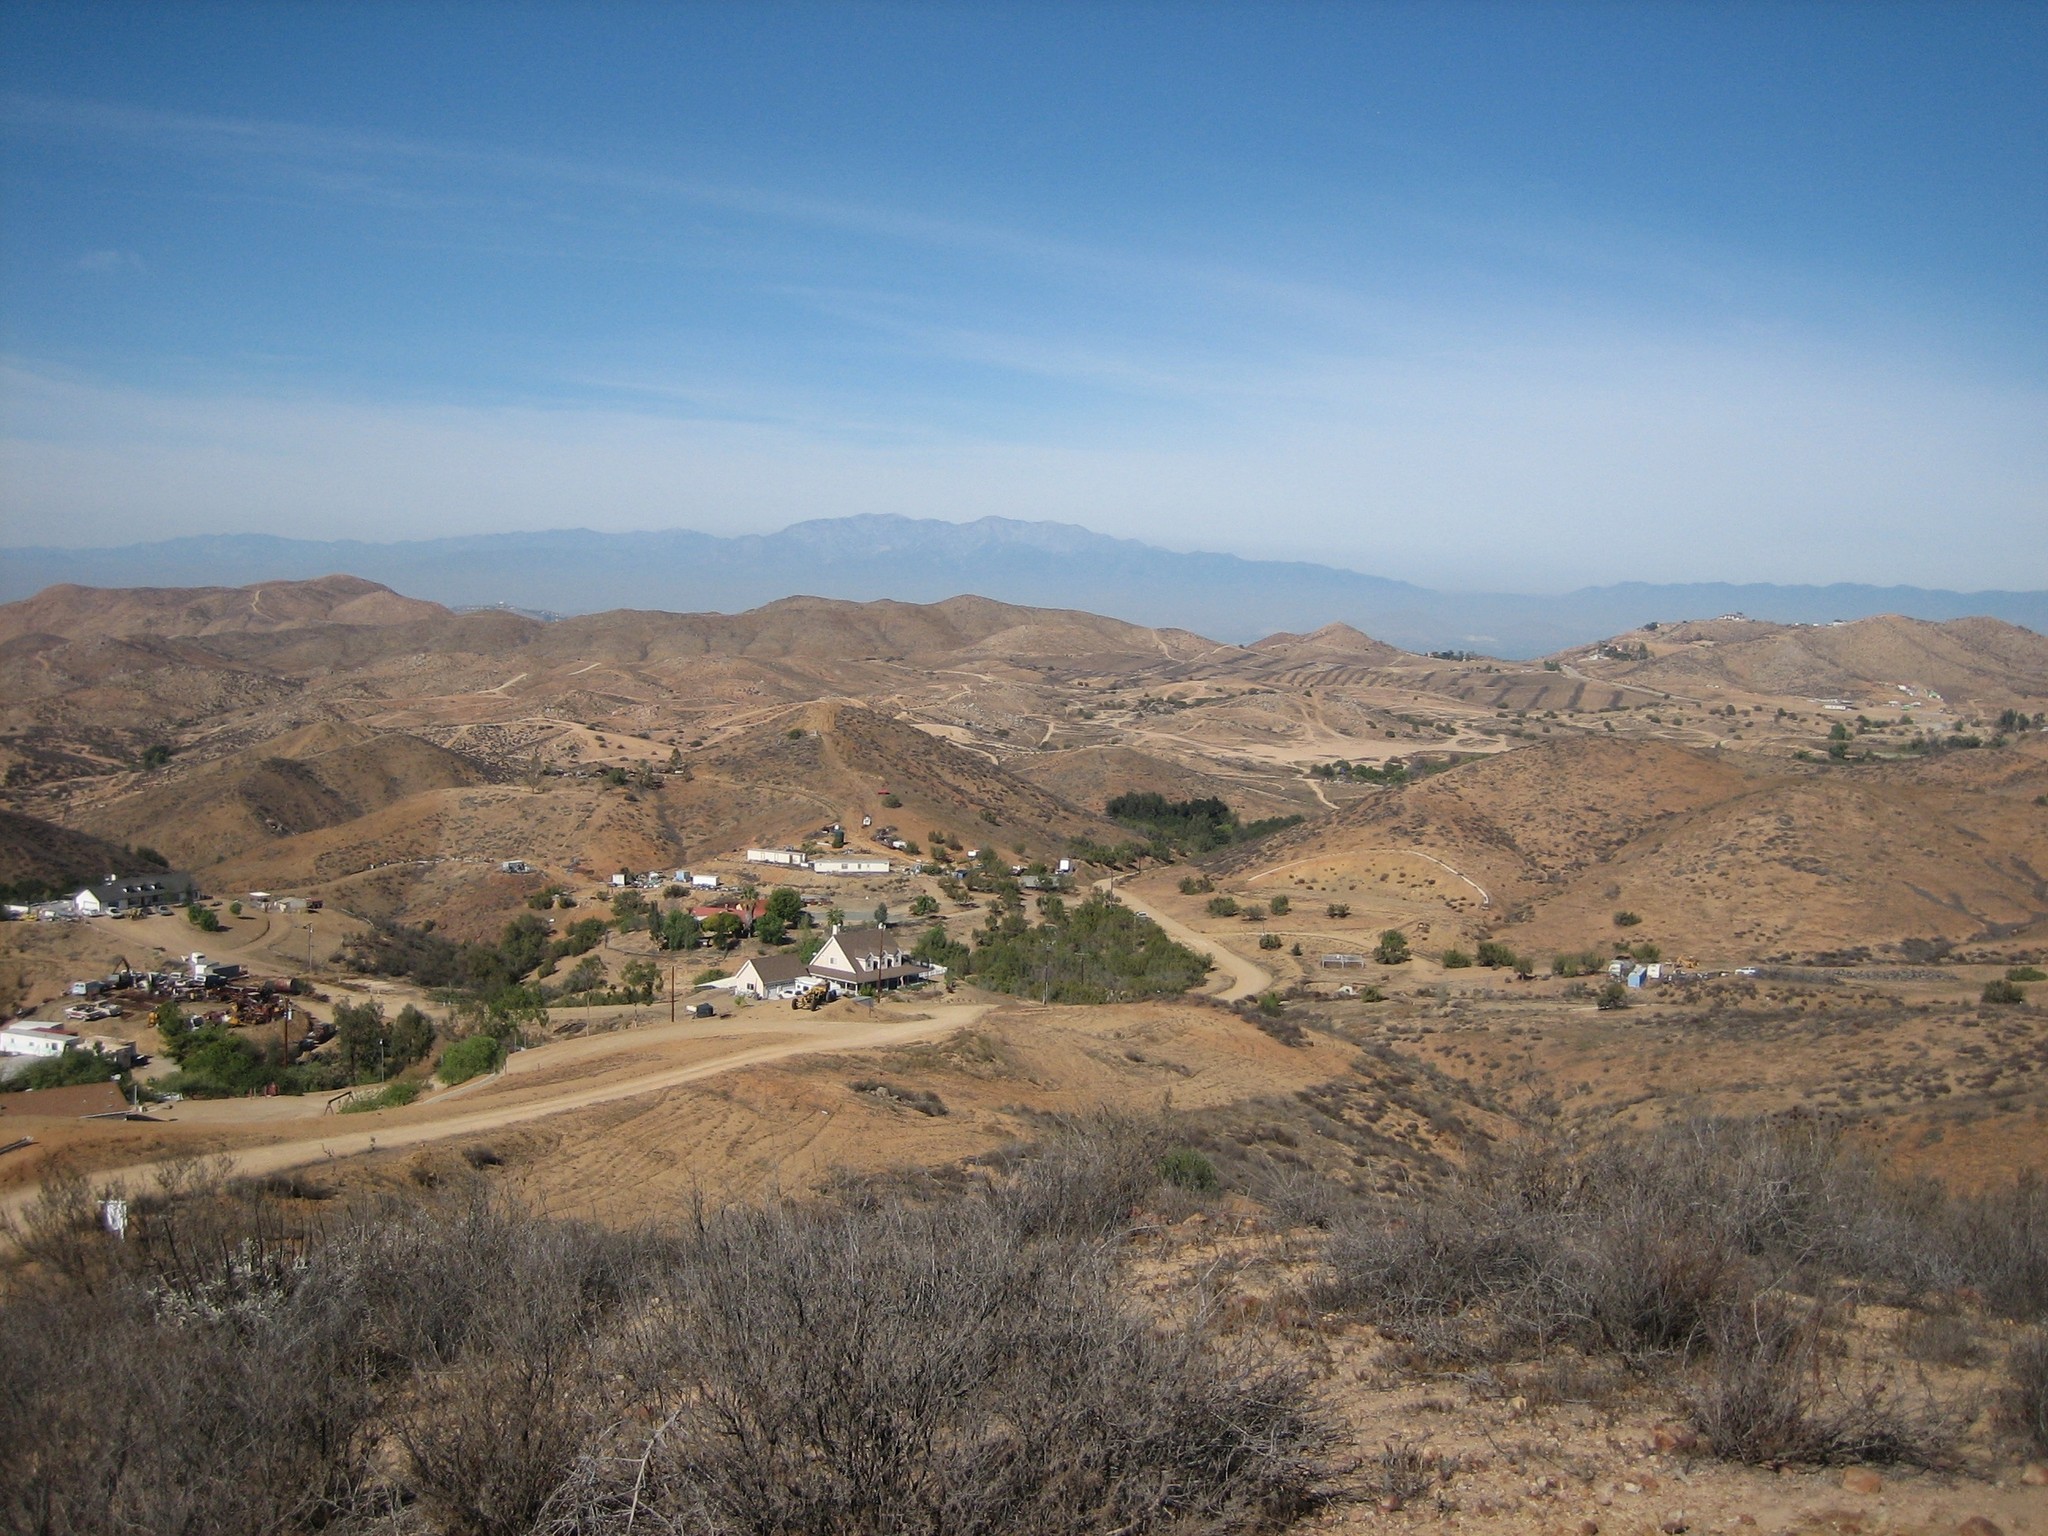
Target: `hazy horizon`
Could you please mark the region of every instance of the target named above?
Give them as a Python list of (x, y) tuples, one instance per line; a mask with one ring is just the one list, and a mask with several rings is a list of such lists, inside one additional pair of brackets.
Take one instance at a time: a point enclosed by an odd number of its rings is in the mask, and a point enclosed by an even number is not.
[(2036, 588), (2048, 577), (2048, 378), (2041, 249), (2048, 249), (2048, 12), (2029, 6), (1539, 7), (596, 7), (17, 7), (0, 19), (0, 185), (14, 214), (0, 233), (0, 545), (95, 548), (219, 531), (384, 541), (515, 530), (683, 528), (727, 536), (859, 513), (1064, 522), (1170, 549), (1316, 562), (1449, 591), (1543, 593), (1626, 580)]

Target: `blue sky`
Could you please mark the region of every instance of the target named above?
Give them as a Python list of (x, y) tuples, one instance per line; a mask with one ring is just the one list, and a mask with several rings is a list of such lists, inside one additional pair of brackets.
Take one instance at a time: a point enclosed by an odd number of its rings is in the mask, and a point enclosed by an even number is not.
[(1615, 578), (1865, 580), (1965, 587), (2048, 585), (2048, 7), (1983, 5), (508, 6), (71, 4), (0, 13), (0, 543), (110, 544), (210, 530), (391, 538), (518, 527), (765, 529), (850, 512), (1054, 518), (1177, 547), (1313, 558), (1452, 588), (1548, 590)]

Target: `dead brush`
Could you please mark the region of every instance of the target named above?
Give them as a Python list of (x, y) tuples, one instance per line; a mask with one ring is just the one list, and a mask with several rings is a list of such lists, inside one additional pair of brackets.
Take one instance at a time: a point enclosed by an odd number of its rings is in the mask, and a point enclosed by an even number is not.
[(1875, 1463), (1902, 1463), (1937, 1469), (1952, 1467), (1969, 1415), (1943, 1408), (1924, 1390), (1913, 1399), (1884, 1372), (1851, 1377), (1839, 1363), (1818, 1307), (1766, 1293), (1726, 1308), (1710, 1321), (1711, 1350), (1702, 1379), (1682, 1396), (1693, 1422), (1719, 1458), (1757, 1465)]
[(1942, 1310), (1926, 1313), (1913, 1313), (1904, 1318), (1893, 1332), (1892, 1341), (1902, 1354), (1915, 1362), (1955, 1369), (1966, 1369), (1983, 1363), (1985, 1352), (1975, 1328), (1967, 1317), (1955, 1310)]
[(2048, 1454), (2048, 1332), (2037, 1328), (2012, 1347), (2007, 1360), (2007, 1382), (2002, 1402), (2004, 1420), (2037, 1453)]
[(1363, 1496), (1386, 1512), (1398, 1512), (1452, 1479), (1456, 1470), (1456, 1458), (1446, 1459), (1432, 1447), (1397, 1437), (1384, 1442), (1380, 1450), (1366, 1457), (1358, 1472)]

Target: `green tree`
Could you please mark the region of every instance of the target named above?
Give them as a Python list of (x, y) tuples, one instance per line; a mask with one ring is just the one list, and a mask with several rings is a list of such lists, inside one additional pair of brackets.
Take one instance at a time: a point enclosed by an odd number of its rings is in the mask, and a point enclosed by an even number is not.
[(1212, 896), (1206, 907), (1208, 915), (1215, 917), (1232, 917), (1238, 915), (1239, 907), (1235, 899), (1227, 895)]
[(1375, 952), (1377, 960), (1384, 965), (1393, 965), (1406, 962), (1410, 957), (1409, 943), (1404, 932), (1397, 929), (1388, 929), (1380, 934)]
[(69, 1049), (55, 1056), (36, 1060), (10, 1077), (0, 1080), (0, 1092), (27, 1091), (89, 1084), (114, 1080), (120, 1075), (120, 1069), (96, 1047), (89, 1049)]
[(192, 926), (205, 933), (219, 933), (223, 927), (216, 913), (206, 906), (194, 902), (187, 905), (185, 916)]
[(1350, 915), (1350, 909), (1348, 903), (1338, 902), (1331, 902), (1326, 905), (1326, 917), (1333, 919), (1347, 919)]
[(909, 911), (913, 917), (924, 917), (936, 914), (940, 908), (936, 899), (930, 895), (921, 893), (910, 902)]
[(407, 1003), (391, 1022), (387, 1038), (389, 1057), (393, 1070), (399, 1070), (423, 1059), (432, 1052), (435, 1036), (434, 1026), (428, 1016), (413, 1004)]
[(685, 950), (696, 947), (701, 938), (702, 926), (695, 916), (686, 910), (676, 909), (665, 912), (652, 929), (659, 948), (670, 951)]
[(443, 1054), (438, 1067), (438, 1075), (445, 1084), (452, 1085), (498, 1069), (504, 1058), (502, 1044), (489, 1034), (478, 1034), (450, 1045)]
[(1455, 946), (1444, 950), (1439, 963), (1446, 969), (1469, 968), (1474, 964), (1472, 955)]
[(949, 972), (958, 972), (965, 968), (970, 958), (969, 947), (950, 938), (943, 926), (935, 923), (921, 934), (911, 952), (914, 957), (929, 964), (944, 965)]
[(799, 925), (804, 914), (802, 896), (797, 890), (787, 887), (775, 887), (766, 898), (764, 917), (778, 922), (784, 930), (793, 929)]
[(1291, 897), (1283, 893), (1272, 897), (1269, 904), (1269, 909), (1275, 917), (1287, 915), (1291, 907)]
[(1489, 939), (1480, 941), (1477, 947), (1476, 960), (1478, 965), (1489, 968), (1514, 967), (1516, 958), (1511, 946), (1501, 941)]
[(704, 922), (703, 931), (707, 939), (720, 950), (728, 951), (737, 946), (744, 933), (744, 923), (735, 912), (720, 911)]
[(634, 931), (647, 924), (649, 914), (646, 900), (640, 891), (630, 887), (615, 893), (613, 900), (613, 926), (622, 933)]
[(373, 1002), (342, 1002), (334, 1008), (335, 1049), (347, 1081), (354, 1083), (387, 1076), (390, 1068), (389, 1031), (381, 1004)]
[(562, 982), (563, 995), (577, 995), (592, 991), (603, 985), (606, 976), (602, 961), (594, 954), (585, 954)]
[(621, 969), (620, 980), (622, 988), (631, 1000), (644, 1004), (652, 1002), (660, 986), (662, 973), (652, 961), (642, 958), (627, 962)]
[(873, 914), (874, 923), (879, 927), (886, 927), (889, 922), (889, 910), (886, 903), (878, 903)]
[(179, 1004), (171, 999), (158, 1004), (151, 1014), (151, 1021), (162, 1040), (167, 1051), (174, 1049), (176, 1042), (189, 1032), (190, 1024)]

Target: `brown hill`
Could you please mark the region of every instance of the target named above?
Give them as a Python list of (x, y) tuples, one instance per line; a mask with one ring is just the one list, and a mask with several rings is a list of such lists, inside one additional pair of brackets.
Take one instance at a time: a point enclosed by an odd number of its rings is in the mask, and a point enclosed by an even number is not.
[[(1470, 934), (1489, 930), (1538, 952), (1605, 945), (1619, 935), (1722, 961), (1806, 956), (1861, 947), (1878, 953), (1915, 937), (1999, 943), (2048, 930), (2048, 832), (2034, 799), (2048, 789), (2048, 743), (1846, 768), (1766, 768), (1662, 743), (1589, 738), (1517, 750), (1367, 798), (1338, 813), (1219, 860), (1219, 871), (1245, 881), (1291, 870), (1290, 878), (1383, 882), (1387, 856), (1423, 856), (1487, 892), (1484, 906), (1447, 877), (1430, 888), (1462, 915)], [(1619, 931), (1612, 914), (1625, 908), (1641, 916), (1640, 926)]]
[(1346, 624), (1332, 623), (1307, 634), (1284, 632), (1274, 634), (1252, 643), (1249, 649), (1266, 656), (1301, 661), (1327, 660), (1382, 665), (1404, 659), (1408, 653), (1378, 640)]
[(536, 656), (599, 655), (618, 660), (652, 660), (664, 655), (719, 654), (759, 659), (899, 660), (977, 655), (1082, 661), (1179, 659), (1217, 649), (1215, 643), (1185, 631), (1153, 629), (1076, 611), (1021, 607), (963, 595), (930, 605), (890, 601), (856, 602), (809, 597), (788, 598), (737, 615), (683, 614), (624, 610), (561, 621), (537, 631), (528, 646)]
[(1839, 625), (1795, 626), (1724, 620), (1634, 632), (1605, 643), (1610, 650), (1640, 646), (1650, 651), (1647, 661), (1604, 661), (1592, 656), (1578, 662), (1602, 677), (1685, 695), (1710, 687), (1772, 697), (1845, 699), (1861, 708), (1891, 712), (1932, 702), (1958, 708), (2033, 707), (2048, 696), (2048, 640), (2024, 628), (1984, 617), (1934, 623), (1884, 615)]
[(232, 633), (266, 633), (324, 625), (379, 626), (443, 616), (449, 611), (439, 605), (402, 596), (376, 583), (343, 574), (306, 581), (272, 581), (239, 588), (102, 589), (66, 584), (50, 587), (26, 600), (0, 606), (0, 644), (29, 635), (51, 635), (73, 640), (107, 636), (176, 638)]
[(108, 875), (137, 873), (153, 866), (126, 847), (16, 811), (0, 808), (0, 885), (20, 890), (37, 887), (67, 893)]
[(134, 788), (101, 801), (79, 815), (82, 825), (105, 836), (157, 846), (181, 867), (203, 869), (275, 839), (339, 825), (428, 790), (482, 784), (487, 775), (472, 761), (401, 731), (378, 734), (332, 728), (294, 734), (211, 762), (172, 768), (139, 779)]
[(762, 840), (792, 841), (828, 822), (839, 821), (856, 838), (863, 815), (921, 841), (929, 830), (945, 831), (971, 845), (990, 840), (1047, 854), (1075, 837), (1115, 838), (1116, 826), (1061, 799), (976, 752), (873, 710), (846, 703), (823, 703), (795, 711), (722, 741), (693, 763), (693, 789), (699, 792), (706, 779), (727, 787), (718, 793), (726, 804), (742, 793), (760, 805), (743, 836), (734, 836), (725, 848)]
[(1254, 776), (1218, 768), (1209, 771), (1143, 750), (1122, 746), (1100, 746), (1043, 754), (1019, 761), (1014, 771), (1071, 804), (1095, 812), (1120, 793), (1151, 791), (1175, 800), (1222, 798), (1247, 821), (1295, 813), (1316, 813), (1323, 809), (1308, 782), (1298, 777)]

